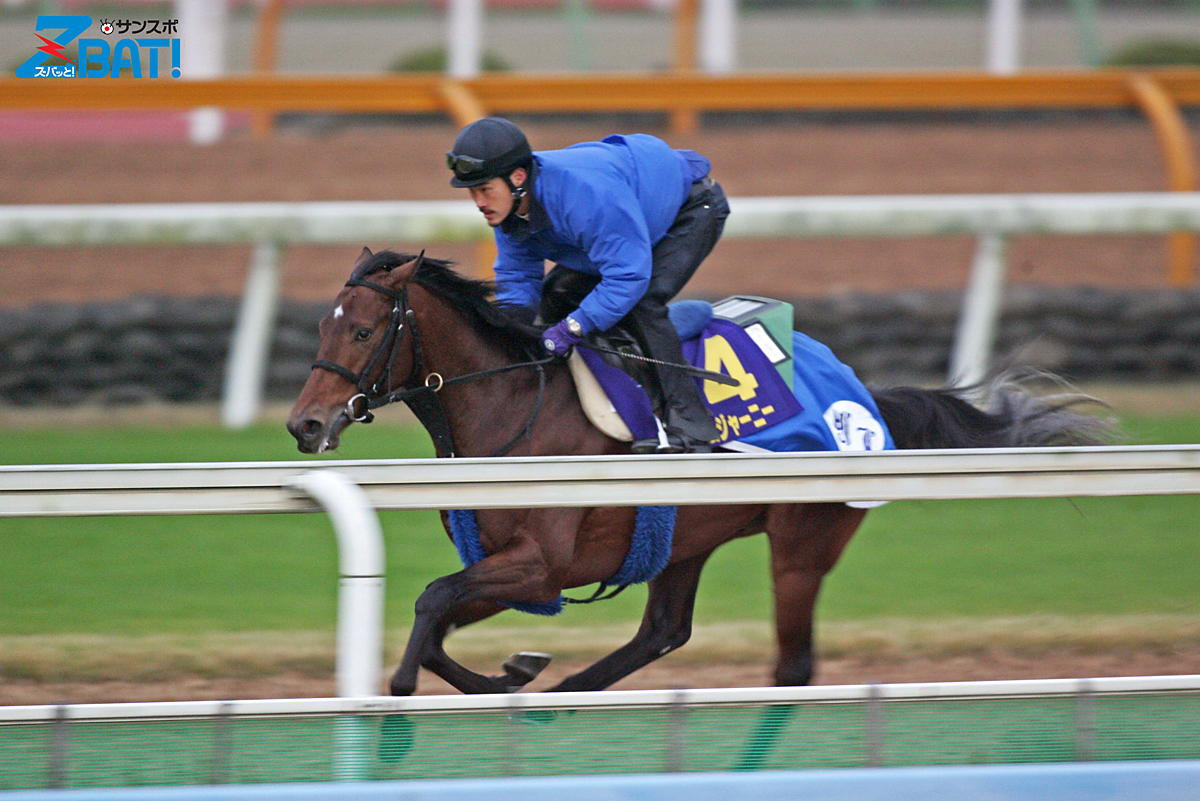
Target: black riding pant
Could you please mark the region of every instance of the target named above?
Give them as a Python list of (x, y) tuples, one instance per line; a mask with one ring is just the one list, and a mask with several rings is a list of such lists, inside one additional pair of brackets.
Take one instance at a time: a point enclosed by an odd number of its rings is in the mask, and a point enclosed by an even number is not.
[[(645, 355), (661, 361), (678, 364), (684, 361), (680, 340), (668, 317), (667, 304), (685, 285), (720, 238), (729, 209), (723, 188), (709, 177), (694, 183), (688, 196), (667, 233), (653, 248), (651, 277), (646, 293), (619, 324), (636, 338)], [(656, 386), (648, 387), (656, 412), (669, 431), (702, 442), (714, 441), (719, 434), (705, 406), (697, 382), (683, 370), (651, 364)], [(600, 281), (600, 277), (555, 265), (546, 276), (540, 315), (548, 325), (569, 315)]]

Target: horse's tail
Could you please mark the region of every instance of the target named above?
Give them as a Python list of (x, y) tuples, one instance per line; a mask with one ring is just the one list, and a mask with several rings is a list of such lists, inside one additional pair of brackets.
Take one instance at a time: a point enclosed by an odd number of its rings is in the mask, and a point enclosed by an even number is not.
[[(1010, 374), (1005, 374), (986, 385), (960, 388), (925, 389), (912, 387), (872, 388), (871, 392), (898, 448), (907, 449), (1015, 447), (1093, 445), (1109, 443), (1114, 437), (1114, 423), (1101, 417), (1074, 411), (1072, 407), (1084, 403), (1099, 403), (1096, 399), (1076, 393), (1067, 393), (1043, 398), (1031, 394)], [(969, 399), (980, 396), (984, 399), (977, 404)]]

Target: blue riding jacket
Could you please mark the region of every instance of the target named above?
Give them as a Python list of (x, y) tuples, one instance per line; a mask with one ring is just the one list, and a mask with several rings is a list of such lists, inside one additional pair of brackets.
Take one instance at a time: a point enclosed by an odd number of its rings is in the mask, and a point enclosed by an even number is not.
[(608, 329), (628, 313), (644, 295), (651, 276), (653, 247), (665, 236), (686, 199), (693, 183), (709, 174), (710, 160), (693, 151), (673, 149), (660, 139), (646, 134), (612, 135), (599, 142), (585, 142), (560, 150), (534, 152), (529, 211), (526, 219), (511, 215), (494, 231), (498, 254), (494, 267), (499, 301), (535, 309), (540, 302), (546, 259), (580, 272), (601, 276), (601, 281), (572, 314), (586, 332)]

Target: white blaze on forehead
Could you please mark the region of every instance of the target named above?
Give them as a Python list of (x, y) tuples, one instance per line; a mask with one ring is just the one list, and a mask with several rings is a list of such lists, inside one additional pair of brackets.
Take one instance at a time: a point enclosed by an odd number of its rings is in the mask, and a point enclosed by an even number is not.
[(341, 318), (344, 314), (344, 310), (342, 305), (338, 305), (335, 309), (333, 315), (335, 319)]

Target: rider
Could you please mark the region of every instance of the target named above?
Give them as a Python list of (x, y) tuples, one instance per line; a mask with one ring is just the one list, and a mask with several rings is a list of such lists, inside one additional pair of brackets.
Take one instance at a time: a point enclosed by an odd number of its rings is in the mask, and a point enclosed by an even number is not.
[[(563, 357), (591, 331), (605, 331), (620, 322), (635, 336), (646, 356), (672, 365), (685, 362), (678, 336), (668, 317), (666, 305), (683, 287), (719, 239), (729, 210), (722, 188), (709, 177), (710, 160), (690, 150), (675, 150), (658, 138), (646, 134), (616, 135), (558, 150), (532, 152), (524, 133), (509, 120), (493, 117), (476, 121), (461, 130), (447, 158), (452, 186), (469, 189), (474, 202), (494, 231), (498, 254), (494, 267), (498, 299), (525, 308), (539, 307), (540, 319), (549, 326), (543, 336), (547, 349)], [(654, 363), (651, 399), (668, 436), (666, 448), (656, 439), (633, 442), (634, 452), (706, 452), (719, 435), (694, 379), (681, 369)], [(546, 258), (556, 265), (545, 274)]]

